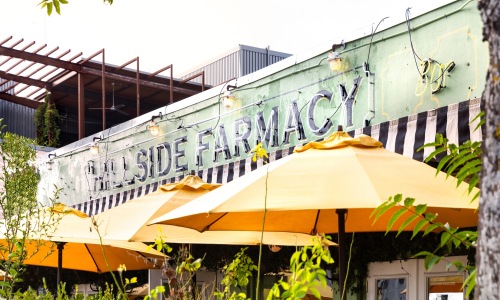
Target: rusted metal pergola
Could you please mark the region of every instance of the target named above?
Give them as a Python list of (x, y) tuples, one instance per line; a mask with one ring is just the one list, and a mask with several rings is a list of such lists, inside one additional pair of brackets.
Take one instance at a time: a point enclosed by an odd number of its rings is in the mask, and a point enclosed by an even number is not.
[[(85, 131), (88, 123), (101, 123), (102, 130), (158, 108), (183, 99), (205, 90), (204, 77), (203, 72), (182, 80), (176, 80), (173, 76), (173, 65), (171, 64), (151, 73), (141, 72), (139, 66), (139, 56), (119, 66), (105, 64), (105, 48), (87, 57), (83, 57), (82, 52), (74, 53), (70, 50), (60, 51), (58, 47), (47, 49), (46, 43), (37, 47), (35, 42), (26, 43), (23, 39), (15, 40), (10, 36), (0, 41), (0, 99), (36, 109), (50, 92), (50, 101), (55, 104), (59, 111), (67, 117), (76, 119), (78, 128), (75, 139), (81, 139), (93, 133)], [(201, 84), (189, 81), (198, 77), (202, 78)], [(136, 65), (134, 69), (126, 68), (132, 64)], [(169, 70), (168, 76), (159, 75)]]

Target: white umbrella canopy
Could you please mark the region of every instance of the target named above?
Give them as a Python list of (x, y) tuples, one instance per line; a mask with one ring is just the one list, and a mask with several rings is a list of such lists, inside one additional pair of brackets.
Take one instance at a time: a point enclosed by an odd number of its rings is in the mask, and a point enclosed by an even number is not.
[(107, 240), (139, 241), (144, 242), (154, 242), (160, 229), (165, 241), (169, 243), (212, 244), (241, 245), (257, 245), (261, 243), (269, 245), (291, 246), (312, 244), (312, 236), (307, 234), (286, 232), (262, 232), (258, 229), (254, 231), (214, 231), (202, 233), (192, 229), (167, 225), (159, 225), (147, 226), (147, 223), (171, 210), (191, 201), (220, 187), (220, 184), (210, 184), (205, 182), (197, 176), (189, 175), (178, 182), (163, 185), (155, 192), (127, 202), (83, 221), (83, 233), (82, 229), (82, 222), (77, 222), (73, 224), (68, 224), (60, 228), (54, 237), (60, 236), (69, 237), (74, 236), (92, 238), (97, 238), (98, 234), (94, 227), (93, 222), (98, 226), (99, 234)]
[[(367, 136), (352, 138), (347, 133), (337, 132), (323, 142), (312, 142), (290, 155), (260, 168), (235, 180), (208, 194), (198, 198), (154, 220), (149, 224), (167, 224), (191, 228), (202, 232), (210, 230), (261, 230), (265, 206), (266, 208), (265, 231), (282, 231), (304, 233), (338, 233), (338, 223), (335, 222), (337, 209), (347, 209), (347, 219), (344, 224), (346, 232), (362, 232), (385, 231), (390, 214), (386, 214), (374, 223), (370, 216), (374, 209), (390, 197), (399, 194), (416, 199), (415, 204), (426, 203), (431, 211), (439, 213), (437, 221), (449, 222), (451, 226), (462, 227), (476, 226), (477, 222), (476, 205), (472, 202), (465, 185), (457, 186), (457, 180), (441, 172), (436, 175), (436, 170), (426, 164), (384, 149), (379, 142)], [(407, 230), (414, 229), (410, 225)]]

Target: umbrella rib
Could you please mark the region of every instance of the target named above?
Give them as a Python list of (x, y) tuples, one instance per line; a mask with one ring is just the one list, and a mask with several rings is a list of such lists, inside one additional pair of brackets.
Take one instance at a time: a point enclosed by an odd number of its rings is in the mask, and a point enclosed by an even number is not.
[[(93, 261), (96, 268), (98, 272), (98, 273), (102, 273), (94, 258), (94, 257), (87, 244), (84, 244), (92, 260)], [(104, 248), (103, 251), (104, 253)], [(102, 245), (101, 246), (102, 248)]]
[(218, 218), (203, 228), (201, 231), (202, 232), (209, 230), (210, 230), (210, 228), (213, 224), (217, 222), (227, 214), (227, 213), (228, 212), (224, 213)]
[(144, 258), (148, 261), (153, 264), (154, 267), (157, 267), (157, 265), (153, 260), (152, 258), (146, 256), (140, 252), (139, 251), (135, 251), (137, 254)]
[(319, 217), (321, 210), (318, 209), (317, 212), (316, 218), (314, 224), (314, 226), (310, 233), (310, 235), (316, 235), (317, 233), (317, 229), (316, 229), (319, 219)]

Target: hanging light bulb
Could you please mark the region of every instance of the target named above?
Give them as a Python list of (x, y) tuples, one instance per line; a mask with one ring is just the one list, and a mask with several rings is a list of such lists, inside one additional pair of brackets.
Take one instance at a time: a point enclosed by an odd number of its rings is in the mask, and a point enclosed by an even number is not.
[(340, 47), (340, 48), (345, 50), (346, 46), (343, 40), (340, 44), (333, 44), (332, 47), (332, 51), (328, 54), (328, 58), (330, 69), (333, 71), (343, 71), (345, 67), (345, 65), (344, 58), (340, 56), (339, 52), (336, 51), (336, 48)]
[(99, 146), (97, 142), (98, 141), (102, 139), (102, 137), (93, 137), (93, 141), (90, 146), (89, 149), (91, 154), (94, 155), (98, 155), (99, 153)]
[(57, 156), (55, 155), (57, 154), (51, 153), (49, 154), (48, 155), (49, 160), (46, 162), (46, 166), (47, 170), (52, 170), (53, 168), (54, 161), (51, 159)]
[(148, 126), (150, 133), (154, 136), (158, 136), (159, 134), (159, 125), (152, 119), (149, 124)]
[(235, 102), (235, 98), (231, 91), (227, 90), (222, 97), (222, 99), (223, 103), (226, 108), (231, 108), (233, 107)]
[(98, 155), (99, 151), (99, 147), (97, 142), (93, 142), (90, 147), (90, 153), (93, 155)]
[(328, 59), (331, 71), (340, 71), (344, 68), (343, 67), (342, 57), (340, 57), (339, 53), (335, 51), (329, 52)]

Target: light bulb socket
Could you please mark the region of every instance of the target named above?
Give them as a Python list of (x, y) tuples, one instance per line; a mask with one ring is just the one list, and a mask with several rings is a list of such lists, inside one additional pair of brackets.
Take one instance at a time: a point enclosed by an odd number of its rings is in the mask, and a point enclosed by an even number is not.
[(97, 142), (93, 142), (90, 146), (90, 153), (93, 155), (98, 155), (99, 153), (99, 146)]
[(330, 69), (333, 71), (341, 71), (343, 67), (343, 59), (339, 54), (338, 52), (334, 51), (333, 51), (329, 53), (328, 58)]
[(222, 98), (223, 105), (227, 108), (231, 108), (233, 107), (235, 102), (235, 98), (231, 91), (227, 90), (224, 94), (221, 98)]
[(154, 136), (158, 136), (159, 134), (159, 125), (152, 119), (149, 124), (148, 126), (150, 133)]

